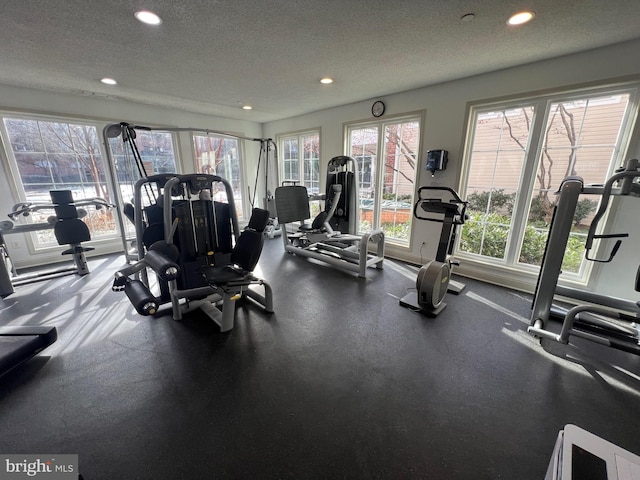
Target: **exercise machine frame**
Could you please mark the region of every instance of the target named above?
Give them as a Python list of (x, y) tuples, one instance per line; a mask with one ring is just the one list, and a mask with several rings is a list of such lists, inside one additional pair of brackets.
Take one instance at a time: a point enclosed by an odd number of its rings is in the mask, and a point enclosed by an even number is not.
[[(230, 215), (231, 241), (237, 245), (240, 235), (232, 188), (228, 181), (216, 175), (196, 174), (159, 174), (139, 179), (135, 186), (135, 199), (140, 198), (143, 188), (156, 188), (162, 201), (162, 240), (157, 242), (161, 247), (154, 250), (154, 242), (147, 251), (144, 247), (144, 233), (149, 226), (144, 223), (144, 210), (140, 201), (136, 201), (134, 215), (138, 248), (138, 261), (115, 273), (113, 291), (124, 290), (140, 314), (153, 316), (162, 304), (171, 303), (173, 320), (181, 320), (184, 314), (200, 309), (225, 332), (234, 328), (235, 302), (241, 298), (248, 298), (264, 308), (266, 313), (273, 313), (272, 289), (267, 282), (256, 277), (249, 271), (238, 271), (237, 275), (225, 275), (225, 279), (217, 283), (205, 273), (222, 257), (216, 257), (212, 251), (200, 256), (207, 264), (180, 265), (178, 258), (179, 252), (174, 240), (179, 221), (174, 215), (173, 196), (187, 195), (189, 216), (193, 216), (190, 195), (205, 191), (214, 192), (214, 183), (223, 185)], [(196, 285), (178, 284), (178, 278), (181, 272), (193, 276), (196, 272), (188, 272), (187, 269), (201, 269), (202, 281)], [(160, 296), (152, 295), (147, 271), (148, 267), (155, 272), (160, 289)], [(264, 295), (252, 290), (251, 286), (261, 286), (264, 290)], [(198, 242), (194, 228), (192, 242)], [(128, 280), (133, 275), (136, 281)]]
[[(458, 226), (465, 223), (467, 202), (461, 199), (456, 191), (448, 187), (430, 186), (423, 186), (418, 189), (418, 199), (414, 205), (413, 214), (416, 219), (442, 223), (442, 228), (435, 259), (429, 261), (419, 269), (416, 281), (416, 291), (411, 291), (398, 301), (401, 306), (412, 309), (433, 317), (437, 316), (446, 306), (444, 299), (447, 292), (458, 294), (465, 288), (464, 284), (451, 280), (452, 266), (459, 264), (451, 258), (456, 239), (456, 231)], [(448, 192), (452, 198), (449, 202), (445, 202), (440, 198), (424, 197), (423, 192), (439, 191)], [(444, 215), (443, 218), (434, 218), (418, 214), (420, 207), (425, 213)]]
[[(74, 274), (82, 276), (90, 273), (84, 252), (94, 249), (91, 247), (83, 247), (80, 242), (88, 241), (86, 232), (89, 229), (76, 223), (76, 228), (72, 222), (62, 227), (63, 219), (74, 221), (85, 216), (87, 211), (80, 207), (91, 205), (98, 210), (105, 208), (109, 209), (115, 206), (98, 197), (75, 200), (67, 190), (51, 190), (51, 202), (21, 202), (14, 205), (8, 216), (10, 220), (0, 221), (0, 297), (4, 298), (15, 292), (14, 287), (37, 281), (43, 281), (65, 275)], [(4, 239), (5, 235), (34, 232), (44, 230), (56, 229), (57, 224), (58, 228), (55, 235), (60, 245), (68, 244), (70, 248), (63, 251), (62, 255), (71, 255), (73, 260), (73, 266), (64, 266), (34, 272), (26, 274), (19, 274), (11, 257), (9, 249)], [(55, 214), (48, 217), (47, 222), (31, 223), (14, 223), (16, 218), (27, 217), (33, 213), (42, 210), (53, 210)], [(83, 231), (78, 230), (77, 225), (81, 226)]]
[[(640, 177), (640, 162), (636, 159), (631, 159), (602, 185), (584, 185), (581, 177), (568, 177), (564, 179), (558, 192), (558, 200), (553, 216), (536, 288), (528, 332), (534, 336), (568, 344), (570, 336), (580, 337), (604, 345), (640, 355), (640, 333), (636, 322), (640, 322), (640, 302), (636, 303), (626, 300), (557, 285), (579, 195), (590, 194), (601, 196), (600, 206), (595, 215), (590, 226), (585, 246), (585, 259), (606, 264), (613, 260), (627, 234), (597, 234), (598, 224), (605, 214), (612, 196), (640, 196), (640, 184), (635, 180)], [(608, 256), (599, 258), (590, 254), (596, 239), (617, 239)], [(565, 310), (553, 305), (554, 294), (590, 303)], [(560, 335), (545, 328), (550, 316), (564, 319)], [(636, 278), (636, 290), (640, 290), (640, 278)], [(611, 320), (623, 320), (622, 324)]]
[[(272, 138), (257, 138), (244, 136), (222, 131), (192, 127), (165, 127), (138, 125), (125, 122), (107, 124), (103, 130), (103, 135), (107, 157), (113, 181), (113, 188), (120, 214), (117, 215), (123, 248), (127, 261), (136, 261), (137, 257), (136, 251), (138, 247), (128, 235), (127, 230), (123, 216), (126, 203), (122, 197), (122, 193), (117, 180), (117, 173), (109, 142), (110, 138), (122, 137), (122, 141), (126, 144), (125, 151), (131, 156), (139, 177), (144, 178), (149, 176), (136, 144), (136, 130), (148, 131), (202, 133), (208, 135), (213, 134), (242, 140), (246, 140), (260, 143), (260, 147), (253, 198), (249, 190), (249, 201), (253, 208), (261, 166), (264, 162), (264, 182), (265, 196), (264, 207), (266, 209), (271, 196), (269, 188), (270, 159), (272, 151), (277, 165), (277, 147)], [(272, 233), (277, 230), (277, 224), (271, 228)]]
[[(351, 157), (341, 156), (332, 158), (329, 163), (329, 175), (337, 174), (339, 169), (350, 173), (353, 179), (353, 192), (355, 203), (346, 193), (343, 185), (328, 181), (327, 189), (328, 195), (324, 200), (330, 204), (325, 207), (326, 215), (318, 229), (301, 229), (295, 233), (288, 233), (285, 225), (296, 222), (304, 222), (310, 218), (309, 199), (306, 187), (297, 185), (278, 187), (275, 192), (276, 206), (278, 220), (282, 226), (282, 240), (286, 252), (315, 259), (344, 270), (356, 272), (360, 278), (366, 278), (367, 268), (373, 266), (377, 269), (383, 269), (385, 238), (383, 229), (376, 229), (361, 235), (334, 231), (332, 224), (335, 214), (342, 198), (344, 204), (351, 202), (350, 215), (358, 216), (357, 164)], [(368, 249), (370, 245), (374, 247), (374, 253), (370, 254)]]

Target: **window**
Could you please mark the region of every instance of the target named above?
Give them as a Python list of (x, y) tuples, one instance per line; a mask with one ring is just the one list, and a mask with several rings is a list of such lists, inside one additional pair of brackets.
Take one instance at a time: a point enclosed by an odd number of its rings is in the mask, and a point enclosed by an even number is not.
[[(71, 190), (75, 200), (97, 197), (110, 201), (105, 174), (105, 166), (99, 146), (96, 126), (82, 123), (68, 123), (61, 121), (48, 121), (14, 117), (4, 117), (5, 132), (11, 145), (9, 156), (14, 168), (18, 175), (14, 175), (21, 200), (34, 203), (50, 203), (49, 190)], [(116, 236), (117, 232), (113, 211), (97, 210), (87, 206), (87, 215), (83, 220), (88, 224), (93, 238)], [(57, 244), (52, 229), (35, 231), (32, 235), (35, 247), (40, 248)], [(34, 223), (47, 222), (47, 217), (54, 214), (49, 210), (43, 210), (30, 215), (30, 221)]]
[[(171, 132), (139, 130), (135, 130), (135, 143), (143, 165), (138, 166), (128, 144), (123, 141), (122, 135), (114, 138), (109, 138), (109, 147), (111, 151), (111, 157), (114, 164), (114, 174), (116, 182), (116, 187), (119, 191), (120, 203), (134, 203), (134, 190), (136, 182), (144, 175), (150, 175), (177, 172), (176, 157), (174, 150), (174, 138)], [(149, 189), (145, 189), (141, 198), (142, 206), (147, 206), (156, 200)], [(131, 221), (124, 219), (123, 226), (127, 237), (135, 237), (135, 227)]]
[[(542, 97), (514, 104), (472, 107), (466, 154), (465, 198), (469, 201), (468, 219), (462, 230), (459, 251), (494, 263), (527, 268), (541, 264), (556, 198), (554, 194), (565, 176), (580, 175), (586, 183), (603, 183), (616, 167), (622, 164), (630, 129), (631, 105), (635, 105), (636, 89), (629, 88), (615, 91), (594, 91)], [(583, 258), (586, 231), (600, 199), (584, 195), (579, 201), (562, 269), (583, 282), (587, 274)]]
[(312, 131), (299, 134), (291, 135), (287, 135), (280, 137), (279, 153), (282, 159), (282, 182), (286, 182), (290, 184), (300, 184), (306, 187), (310, 194), (320, 194), (320, 167), (319, 163), (320, 141), (320, 136), (318, 131)]
[(412, 218), (413, 198), (415, 187), (416, 165), (420, 135), (420, 119), (416, 117), (364, 125), (347, 126), (348, 154), (357, 161), (358, 169), (360, 204), (360, 233), (379, 228), (383, 229), (386, 239), (401, 244), (409, 245)]
[[(243, 188), (241, 171), (240, 166), (240, 148), (238, 139), (219, 135), (194, 135), (193, 139), (195, 152), (196, 172), (220, 176), (229, 182), (232, 186), (238, 219), (241, 220), (244, 218), (242, 196)], [(221, 185), (219, 192), (212, 192), (215, 198), (221, 201), (227, 201), (225, 191)]]

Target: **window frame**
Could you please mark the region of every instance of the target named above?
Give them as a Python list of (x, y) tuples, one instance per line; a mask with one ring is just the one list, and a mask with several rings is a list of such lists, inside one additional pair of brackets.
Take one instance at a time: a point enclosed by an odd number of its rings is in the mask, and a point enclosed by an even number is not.
[[(103, 128), (110, 122), (89, 117), (83, 117), (71, 115), (51, 114), (10, 110), (0, 110), (0, 145), (2, 151), (0, 158), (7, 173), (7, 182), (13, 199), (19, 202), (27, 202), (27, 197), (17, 161), (11, 144), (11, 140), (5, 124), (5, 119), (16, 119), (30, 121), (95, 127), (97, 148), (101, 158), (105, 178), (104, 180), (107, 191), (112, 198), (117, 198), (113, 185), (113, 178), (103, 136)], [(40, 244), (36, 237), (36, 232), (25, 232), (24, 237), (29, 254), (44, 254), (60, 250), (63, 246), (53, 243)], [(92, 238), (92, 244), (103, 244), (112, 243), (121, 237), (121, 229), (119, 221), (120, 211), (115, 211), (115, 232), (111, 234)]]
[[(384, 165), (379, 164), (386, 154), (384, 151), (385, 141), (384, 135), (386, 126), (412, 122), (418, 122), (418, 127), (416, 157), (416, 163), (414, 171), (412, 201), (408, 239), (404, 240), (390, 237), (385, 235), (385, 243), (393, 246), (410, 250), (413, 243), (413, 233), (415, 226), (413, 219), (413, 205), (418, 187), (421, 168), (422, 148), (424, 134), (425, 116), (425, 110), (386, 116), (375, 120), (349, 122), (343, 123), (343, 148), (344, 154), (350, 156), (351, 144), (351, 131), (369, 128), (377, 128), (377, 146), (375, 160), (371, 157), (371, 163), (374, 177), (370, 180), (374, 194), (374, 207), (372, 229), (381, 228), (382, 207), (384, 180)], [(398, 173), (394, 171), (394, 177)], [(358, 175), (364, 175), (360, 171)]]
[[(227, 135), (220, 133), (208, 133), (196, 130), (190, 132), (189, 138), (193, 162), (193, 171), (199, 174), (198, 161), (195, 143), (195, 137), (206, 137), (225, 140), (231, 140), (236, 142), (237, 149), (239, 180), (240, 185), (237, 193), (240, 197), (241, 201), (241, 207), (239, 210), (236, 200), (236, 211), (239, 221), (243, 222), (249, 220), (250, 204), (251, 198), (244, 193), (247, 187), (245, 152), (245, 142), (237, 136), (231, 134)], [(226, 180), (230, 181), (227, 177), (222, 177)]]
[[(286, 182), (293, 182), (311, 189), (310, 194), (322, 194), (327, 182), (323, 178), (323, 173), (326, 174), (326, 170), (321, 163), (322, 153), (322, 143), (321, 128), (313, 128), (303, 130), (283, 133), (276, 136), (276, 141), (279, 154), (278, 163), (278, 172), (280, 185)], [(317, 157), (318, 177), (317, 181), (318, 187), (318, 192), (313, 192), (313, 187), (309, 187), (305, 178), (306, 169), (305, 164), (307, 160), (301, 155), (303, 142), (303, 138), (312, 136), (317, 134), (318, 142), (318, 153)], [(298, 168), (298, 179), (294, 180), (286, 177), (285, 163), (292, 163), (290, 159), (285, 159), (284, 154), (285, 150), (284, 145), (284, 141), (296, 139), (298, 147), (298, 156), (297, 160)], [(314, 180), (310, 179), (309, 183), (313, 184)]]
[[(467, 261), (479, 264), (490, 265), (500, 270), (520, 271), (530, 275), (537, 275), (541, 267), (518, 261), (524, 237), (528, 214), (544, 144), (544, 131), (552, 104), (601, 96), (621, 94), (629, 94), (628, 106), (622, 118), (620, 130), (616, 139), (613, 156), (607, 170), (607, 179), (619, 167), (624, 164), (630, 148), (640, 107), (640, 81), (635, 80), (596, 85), (566, 88), (542, 93), (531, 93), (523, 96), (474, 101), (467, 104), (466, 125), (463, 147), (463, 155), (460, 169), (459, 192), (466, 192), (468, 187), (471, 157), (477, 117), (480, 113), (533, 106), (534, 112), (524, 159), (517, 188), (519, 194), (513, 209), (511, 227), (514, 231), (514, 235), (510, 235), (506, 246), (504, 259), (491, 257), (459, 250), (462, 235), (457, 236), (455, 248), (456, 256)], [(593, 269), (598, 267), (592, 262), (583, 261), (578, 273), (563, 272), (560, 279), (578, 286), (584, 286), (589, 283)], [(607, 230), (612, 220), (609, 214), (601, 225)]]
[[(111, 146), (111, 142), (114, 138), (105, 137), (101, 145), (108, 154), (109, 180), (116, 204), (124, 206), (129, 200), (124, 198), (122, 184), (116, 168), (118, 153), (114, 152)], [(132, 260), (137, 260), (137, 256), (130, 254), (132, 245), (130, 244), (135, 242), (135, 226), (126, 218), (122, 212), (118, 211), (117, 215), (118, 221), (118, 225), (125, 255)], [(180, 157), (180, 145), (178, 133), (173, 128), (166, 126), (166, 130), (161, 127), (155, 127), (151, 130), (145, 131), (144, 132), (152, 135), (157, 134), (168, 134), (171, 138), (176, 173), (182, 173), (182, 163)], [(123, 155), (129, 159), (133, 158), (133, 152), (130, 151), (128, 144), (122, 145), (123, 151)], [(117, 138), (119, 142), (124, 143), (119, 135)], [(137, 149), (139, 135), (135, 139)], [(104, 137), (104, 128), (100, 133)], [(131, 186), (134, 186), (136, 182), (132, 181)], [(104, 125), (109, 125), (113, 123), (109, 122)]]

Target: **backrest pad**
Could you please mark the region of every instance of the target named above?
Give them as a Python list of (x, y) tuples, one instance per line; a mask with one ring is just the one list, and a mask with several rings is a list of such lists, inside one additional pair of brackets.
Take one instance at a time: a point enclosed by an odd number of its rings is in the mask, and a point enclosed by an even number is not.
[(283, 186), (276, 188), (275, 193), (276, 208), (279, 222), (283, 224), (310, 219), (309, 199), (306, 187), (302, 186)]

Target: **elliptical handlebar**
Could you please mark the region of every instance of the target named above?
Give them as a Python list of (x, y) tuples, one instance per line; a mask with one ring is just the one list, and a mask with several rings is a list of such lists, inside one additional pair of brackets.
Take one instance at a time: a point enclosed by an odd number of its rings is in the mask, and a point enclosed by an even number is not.
[[(418, 207), (420, 207), (426, 212), (438, 214), (453, 217), (453, 223), (456, 225), (464, 224), (467, 217), (466, 210), (468, 202), (462, 199), (455, 190), (449, 187), (429, 186), (424, 186), (419, 188), (418, 193), (418, 199), (414, 205), (413, 213), (415, 218), (428, 221), (443, 223), (445, 219), (439, 218), (433, 218), (422, 216), (418, 214)], [(439, 191), (443, 191), (448, 193), (454, 198), (448, 202), (444, 202), (441, 198), (432, 198), (423, 196), (424, 190)]]
[(463, 204), (469, 203), (461, 199), (457, 192), (450, 187), (432, 186), (421, 186), (418, 191), (418, 196), (419, 200), (426, 199), (422, 197), (422, 191), (426, 190), (445, 191), (450, 193), (454, 199), (453, 203), (465, 203)]

